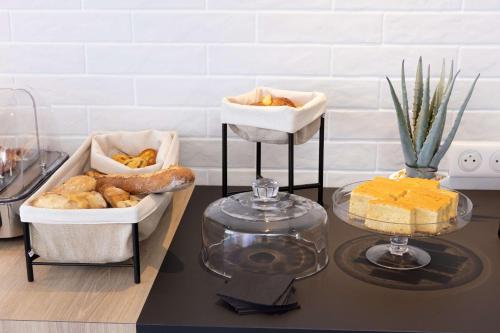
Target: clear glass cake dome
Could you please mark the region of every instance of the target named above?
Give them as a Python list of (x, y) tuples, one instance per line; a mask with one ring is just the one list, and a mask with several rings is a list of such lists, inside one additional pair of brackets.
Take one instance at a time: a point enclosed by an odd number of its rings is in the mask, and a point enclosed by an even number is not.
[(39, 133), (37, 104), (33, 95), (29, 90), (22, 88), (0, 88), (0, 238), (13, 238), (23, 234), (22, 226), (19, 215), (19, 206), (31, 195), (56, 171), (69, 156), (65, 153), (44, 149)]
[(328, 262), (327, 213), (322, 206), (306, 198), (292, 194), (279, 192), (278, 183), (271, 179), (261, 178), (254, 181), (252, 185), (253, 191), (236, 194), (213, 202), (205, 209), (202, 225), (202, 261), (208, 269), (220, 275), (230, 278), (235, 271), (240, 270), (270, 274), (290, 274), (299, 279), (315, 274), (324, 268)]

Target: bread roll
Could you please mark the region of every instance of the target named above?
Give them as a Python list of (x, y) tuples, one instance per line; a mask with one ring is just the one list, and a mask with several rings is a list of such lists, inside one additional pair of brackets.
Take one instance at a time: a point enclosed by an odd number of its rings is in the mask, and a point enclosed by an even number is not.
[(67, 194), (79, 192), (88, 192), (95, 191), (96, 187), (96, 180), (90, 176), (84, 175), (78, 175), (80, 176), (71, 177), (61, 185), (58, 186), (51, 191), (52, 192), (60, 194)]
[(103, 197), (99, 192), (94, 191), (90, 192), (82, 192), (72, 193), (65, 196), (69, 198), (72, 200), (79, 201), (79, 200), (86, 201), (87, 201), (88, 207), (88, 208), (93, 209), (99, 209), (106, 208), (107, 204)]
[(104, 174), (99, 172), (95, 170), (90, 170), (85, 173), (85, 175), (86, 175), (93, 178), (97, 178), (103, 176), (104, 176)]
[(132, 207), (136, 205), (140, 202), (140, 198), (139, 198), (135, 196), (130, 196), (130, 199), (122, 201), (117, 202), (117, 207), (115, 208), (127, 208)]
[(194, 174), (191, 169), (178, 166), (172, 166), (172, 167), (155, 172), (136, 175), (127, 175), (123, 174), (107, 175), (100, 176), (96, 178), (97, 184), (97, 188), (104, 188), (108, 186), (113, 186), (119, 188), (132, 194), (146, 194), (176, 191), (186, 188), (194, 182), (195, 178)]
[(118, 207), (118, 203), (121, 202), (126, 201), (130, 199), (130, 193), (127, 192), (121, 189), (114, 186), (104, 186), (99, 188), (100, 193), (104, 196), (105, 200), (112, 206), (110, 207), (116, 208)]
[(38, 208), (61, 209), (82, 209), (89, 208), (89, 204), (87, 200), (74, 200), (64, 195), (56, 193), (50, 192), (46, 192), (41, 195), (37, 198), (32, 201), (31, 205)]

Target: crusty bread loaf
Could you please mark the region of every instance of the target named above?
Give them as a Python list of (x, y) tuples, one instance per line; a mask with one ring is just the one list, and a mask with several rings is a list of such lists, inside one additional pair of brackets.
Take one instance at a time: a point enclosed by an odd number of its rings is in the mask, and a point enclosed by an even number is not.
[(159, 193), (177, 191), (186, 188), (194, 182), (195, 176), (191, 169), (178, 166), (172, 166), (172, 167), (155, 172), (136, 175), (115, 174), (99, 176), (96, 179), (98, 189), (108, 186), (113, 186), (119, 188), (132, 194), (144, 194)]
[(95, 191), (96, 187), (96, 180), (90, 176), (84, 175), (80, 175), (78, 176), (72, 177), (67, 180), (62, 184), (58, 186), (51, 191), (52, 192), (60, 194), (67, 194), (81, 192), (88, 192)]

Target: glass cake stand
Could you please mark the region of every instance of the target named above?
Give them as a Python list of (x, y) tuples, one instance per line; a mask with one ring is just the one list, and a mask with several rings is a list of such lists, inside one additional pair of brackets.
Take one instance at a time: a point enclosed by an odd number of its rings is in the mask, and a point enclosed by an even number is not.
[[(401, 230), (406, 228), (408, 224), (395, 223), (384, 221), (371, 221), (378, 226), (376, 230), (366, 225), (364, 217), (349, 213), (349, 203), (351, 195), (351, 191), (364, 182), (356, 182), (337, 189), (334, 193), (332, 198), (333, 202), (333, 211), (337, 217), (346, 223), (364, 230), (376, 233), (390, 236), (390, 243), (372, 246), (366, 252), (366, 258), (375, 265), (391, 269), (400, 270), (410, 270), (420, 268), (429, 264), (431, 260), (430, 254), (424, 250), (407, 244), (410, 237), (432, 237), (447, 234), (459, 230), (468, 224), (471, 219), (473, 206), (472, 202), (468, 197), (461, 193), (456, 191), (459, 195), (459, 200), (457, 213), (457, 217), (441, 222), (424, 224), (416, 222), (420, 229), (434, 229), (439, 231), (433, 232), (426, 232), (418, 231), (406, 232)], [(399, 230), (393, 232), (391, 230)]]

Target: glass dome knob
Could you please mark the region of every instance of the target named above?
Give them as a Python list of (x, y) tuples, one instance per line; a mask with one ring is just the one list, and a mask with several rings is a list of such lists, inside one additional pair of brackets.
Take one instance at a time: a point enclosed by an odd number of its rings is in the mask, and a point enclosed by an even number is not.
[(260, 178), (252, 181), (252, 186), (254, 197), (259, 200), (266, 201), (276, 199), (279, 191), (279, 185), (277, 181), (269, 178)]

